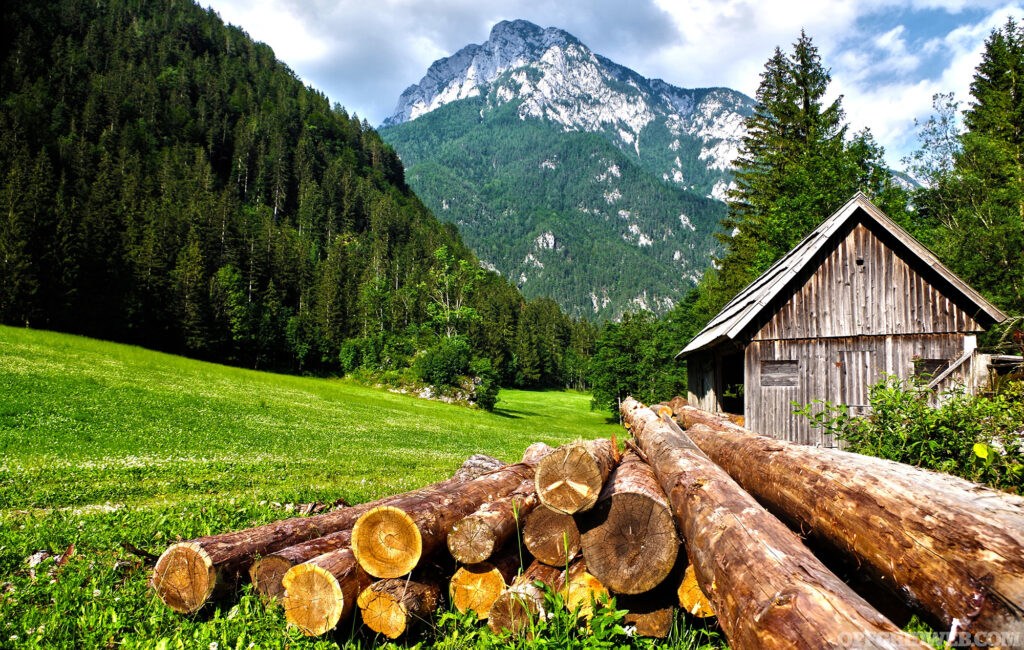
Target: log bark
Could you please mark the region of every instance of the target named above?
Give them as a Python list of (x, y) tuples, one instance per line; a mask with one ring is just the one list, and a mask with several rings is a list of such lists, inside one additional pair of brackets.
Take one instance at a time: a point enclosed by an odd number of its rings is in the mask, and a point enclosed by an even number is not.
[(558, 591), (562, 587), (563, 571), (555, 567), (534, 561), (523, 574), (516, 578), (511, 586), (501, 594), (491, 607), (488, 625), (493, 633), (500, 634), (504, 629), (514, 637), (525, 636), (532, 639), (533, 626), (539, 615), (545, 613), (544, 592), (533, 583), (538, 580), (554, 591)]
[(835, 648), (852, 646), (886, 648), (927, 648), (925, 644), (901, 631), (826, 569), (787, 527), (763, 508), (690, 440), (631, 397), (621, 404), (622, 415), (633, 424), (631, 431), (668, 496), (701, 585), (710, 585), (709, 597), (731, 646), (738, 648)]
[(464, 564), (472, 564), (486, 561), (492, 553), (503, 546), (520, 528), (528, 515), (540, 503), (535, 491), (534, 481), (527, 479), (509, 495), (484, 504), (475, 512), (456, 523), (448, 534), (447, 540), (448, 548), (453, 558)]
[(694, 568), (691, 564), (686, 570), (683, 579), (678, 588), (678, 601), (680, 608), (692, 616), (699, 618), (705, 618), (714, 616), (714, 609), (697, 579)]
[(283, 578), (291, 568), (318, 556), (337, 550), (350, 547), (351, 537), (351, 529), (349, 528), (281, 550), (256, 561), (250, 569), (250, 576), (254, 586), (259, 593), (266, 598), (280, 600), (284, 595)]
[(593, 616), (595, 606), (599, 608), (604, 600), (608, 600), (610, 596), (608, 590), (597, 577), (590, 572), (584, 558), (579, 557), (569, 568), (563, 579), (561, 593), (565, 606), (571, 612), (579, 610), (579, 616), (589, 621)]
[(536, 490), (543, 504), (557, 512), (568, 514), (585, 511), (594, 505), (607, 478), (617, 461), (617, 451), (611, 440), (600, 439), (566, 444), (544, 457), (538, 465), (536, 475)]
[(362, 591), (358, 598), (357, 603), (361, 611), (363, 621), (370, 629), (391, 639), (396, 639), (420, 622), (427, 622), (437, 610), (440, 600), (441, 590), (438, 580), (427, 577), (421, 577), (416, 579), (397, 578), (382, 580), (374, 583)]
[(523, 542), (534, 558), (548, 565), (565, 568), (579, 553), (581, 548), (581, 537), (574, 516), (560, 513), (541, 505), (534, 509), (526, 519), (523, 534)]
[(692, 426), (688, 434), (699, 447), (769, 509), (855, 559), (877, 581), (900, 594), (918, 612), (948, 628), (954, 625), (970, 633), (995, 633), (1024, 642), (1024, 498), (988, 488), (952, 476), (889, 461), (838, 450), (810, 447), (764, 437), (691, 406), (681, 410), (682, 419), (692, 424), (701, 423), (711, 428)]
[(357, 560), (366, 572), (379, 579), (395, 578), (409, 573), (418, 563), (423, 556), (428, 555), (443, 545), (455, 523), (475, 511), (483, 504), (507, 495), (534, 476), (535, 466), (528, 463), (517, 463), (485, 474), (473, 480), (457, 484), (438, 494), (425, 497), (414, 495), (371, 510), (360, 516), (353, 527), (351, 544)]
[(461, 613), (471, 610), (476, 612), (479, 620), (486, 620), (494, 602), (523, 570), (522, 558), (518, 544), (510, 544), (493, 556), (490, 561), (460, 567), (451, 578), (449, 592), (452, 605)]
[(670, 505), (652, 469), (635, 453), (631, 451), (625, 453), (603, 489), (595, 507), (582, 516), (581, 547), (590, 572), (611, 591), (620, 594), (637, 594), (649, 591), (664, 581), (674, 567), (680, 545)]
[[(397, 497), (387, 497), (370, 503), (308, 517), (295, 517), (252, 528), (219, 535), (207, 536), (171, 545), (159, 558), (152, 575), (151, 584), (165, 604), (180, 613), (193, 613), (202, 607), (215, 592), (233, 585), (246, 574), (256, 559), (288, 547), (341, 530), (350, 529), (360, 515), (378, 505), (384, 504)], [(502, 466), (501, 461), (478, 454), (467, 460), (453, 478), (421, 489), (427, 491), (443, 489)]]
[(359, 594), (373, 582), (357, 563), (350, 547), (344, 547), (317, 557), (309, 561), (291, 568), (283, 577), (284, 596), (282, 603), (288, 623), (309, 636), (319, 636), (334, 628), (341, 620), (346, 619), (352, 614)]

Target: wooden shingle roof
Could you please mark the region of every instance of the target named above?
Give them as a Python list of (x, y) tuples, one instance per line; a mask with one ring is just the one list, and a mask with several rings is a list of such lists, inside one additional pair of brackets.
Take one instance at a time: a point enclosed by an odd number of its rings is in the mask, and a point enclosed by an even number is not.
[(858, 218), (864, 221), (871, 221), (894, 237), (922, 265), (928, 267), (946, 281), (955, 293), (959, 293), (962, 299), (975, 307), (979, 316), (986, 315), (994, 324), (1006, 320), (1007, 316), (949, 270), (924, 246), (887, 216), (862, 193), (858, 192), (843, 206), (829, 217), (790, 251), (739, 293), (690, 342), (677, 358), (714, 346), (722, 342), (742, 337), (746, 329), (772, 301), (790, 286), (792, 281), (812, 263), (818, 253), (835, 240), (834, 236), (852, 219)]

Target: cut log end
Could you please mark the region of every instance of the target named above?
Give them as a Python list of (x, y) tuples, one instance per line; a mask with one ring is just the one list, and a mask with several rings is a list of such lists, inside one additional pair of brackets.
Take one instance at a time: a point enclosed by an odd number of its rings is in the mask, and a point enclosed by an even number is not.
[(499, 634), (506, 630), (514, 637), (529, 637), (535, 621), (541, 610), (538, 601), (530, 594), (521, 593), (513, 589), (503, 591), (490, 608), (488, 625), (493, 634)]
[(543, 503), (553, 510), (566, 514), (571, 514), (589, 509), (596, 503), (604, 481), (600, 468), (586, 446), (582, 444), (570, 444), (562, 447), (541, 459), (535, 475), (536, 489)]
[(572, 612), (579, 608), (579, 616), (589, 621), (593, 616), (595, 607), (600, 608), (602, 600), (610, 598), (609, 592), (598, 579), (588, 572), (582, 571), (570, 578), (563, 590), (563, 598), (567, 609)]
[(250, 576), (255, 588), (264, 598), (281, 600), (284, 596), (283, 578), (294, 564), (285, 559), (271, 555), (261, 559), (250, 568)]
[(678, 589), (679, 604), (682, 609), (691, 615), (700, 618), (707, 618), (715, 615), (712, 605), (700, 586), (695, 573), (694, 567), (690, 565), (686, 569), (683, 580)]
[(581, 538), (576, 522), (572, 516), (557, 512), (544, 506), (539, 506), (527, 517), (523, 532), (523, 540), (532, 555), (541, 562), (556, 567), (564, 567), (577, 556), (581, 547)]
[(368, 511), (359, 518), (353, 527), (351, 545), (357, 561), (368, 574), (381, 579), (400, 577), (410, 572), (417, 564), (422, 554), (422, 540), (420, 532), (412, 518), (400, 509), (388, 506), (381, 506)]
[(494, 532), (491, 526), (472, 517), (467, 517), (455, 524), (449, 534), (447, 540), (449, 550), (454, 558), (462, 564), (473, 564), (485, 561), (489, 558), (494, 550), (495, 542)]
[(364, 590), (360, 595), (357, 602), (362, 614), (363, 621), (370, 629), (391, 639), (396, 639), (406, 631), (408, 616), (405, 606), (391, 594), (386, 592), (377, 592), (371, 587)]
[(679, 547), (675, 524), (670, 510), (656, 500), (640, 493), (622, 493), (601, 501), (596, 508), (587, 513), (585, 531), (582, 536), (582, 550), (590, 569), (610, 590), (620, 594), (639, 594), (653, 589), (667, 577), (675, 563)]
[(484, 620), (488, 618), (493, 604), (506, 588), (506, 582), (500, 571), (492, 564), (487, 561), (477, 564), (461, 567), (455, 572), (450, 582), (450, 595), (452, 604), (461, 614), (471, 610), (477, 613), (478, 620)]
[(164, 603), (175, 611), (186, 614), (193, 613), (202, 607), (212, 594), (217, 583), (217, 571), (208, 553), (195, 542), (183, 542), (172, 545), (159, 557), (153, 573), (152, 583), (158, 595)]
[(345, 602), (343, 591), (337, 580), (326, 570), (313, 564), (301, 564), (294, 567), (286, 573), (283, 582), (285, 593), (283, 604), (288, 625), (295, 627), (308, 636), (319, 636), (334, 628), (343, 614)]

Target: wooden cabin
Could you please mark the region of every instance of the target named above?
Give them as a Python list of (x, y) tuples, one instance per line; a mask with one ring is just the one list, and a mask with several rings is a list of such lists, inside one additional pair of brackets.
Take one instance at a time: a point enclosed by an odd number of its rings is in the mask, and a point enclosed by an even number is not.
[(687, 360), (689, 404), (711, 411), (744, 414), (747, 428), (780, 439), (831, 447), (838, 443), (811, 427), (808, 418), (793, 414), (793, 402), (803, 405), (818, 399), (847, 405), (853, 415), (867, 411), (869, 388), (887, 373), (904, 378), (927, 372), (929, 384), (940, 392), (958, 382), (973, 388), (984, 370), (976, 352), (976, 334), (1007, 317), (949, 270), (926, 248), (878, 209), (860, 192), (739, 294), (676, 356)]

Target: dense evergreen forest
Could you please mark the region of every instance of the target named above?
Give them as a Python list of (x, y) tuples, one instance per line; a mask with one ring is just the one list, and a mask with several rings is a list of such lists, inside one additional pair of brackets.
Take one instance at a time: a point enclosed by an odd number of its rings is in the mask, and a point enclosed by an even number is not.
[(301, 83), (270, 49), (191, 2), (65, 1), (48, 3), (21, 1), (4, 4), (0, 50), (0, 320), (5, 323), (73, 332), (237, 364), (290, 371), (338, 372), (367, 366), (379, 371), (407, 369), (418, 352), (437, 347), (458, 372), (473, 370), (505, 385), (558, 386), (583, 382), (578, 360), (589, 354), (594, 327), (570, 320), (549, 300), (524, 301), (517, 289), (493, 273), (484, 273), (453, 227), (440, 224), (406, 185), (401, 161), (368, 124)]
[[(692, 288), (717, 245), (713, 235), (726, 209), (721, 202), (661, 180), (602, 134), (565, 130), (561, 125), (538, 119), (519, 119), (520, 98), (503, 104), (497, 97), (498, 81), (486, 96), (472, 97), (450, 103), (408, 122), (382, 129), (382, 137), (400, 152), (409, 183), (441, 219), (455, 223), (475, 253), (517, 284), (526, 297), (550, 296), (572, 316), (617, 321), (625, 312), (645, 308), (662, 315)], [(696, 139), (683, 138), (683, 156), (687, 147), (700, 149)], [(687, 179), (695, 178), (687, 167)]]

